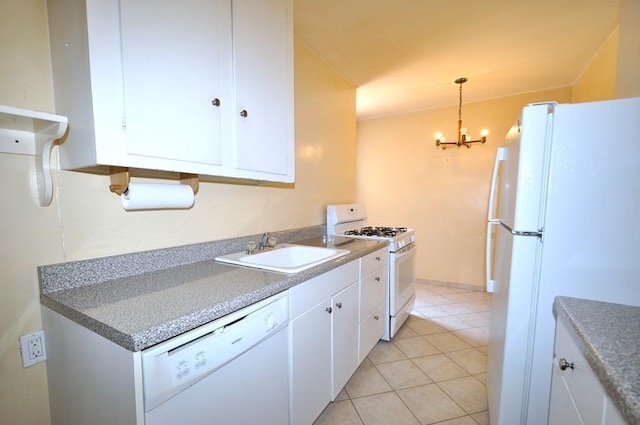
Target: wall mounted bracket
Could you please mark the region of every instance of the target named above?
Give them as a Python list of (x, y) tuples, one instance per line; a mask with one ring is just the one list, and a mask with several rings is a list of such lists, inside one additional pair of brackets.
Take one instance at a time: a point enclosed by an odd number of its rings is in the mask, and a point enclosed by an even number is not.
[[(120, 195), (126, 191), (129, 185), (130, 177), (129, 169), (127, 167), (111, 166), (110, 169), (110, 183), (109, 187), (110, 191)], [(197, 194), (199, 187), (199, 176), (196, 174), (180, 173), (180, 180), (181, 184), (190, 186), (192, 189), (194, 194)]]
[(53, 196), (53, 186), (50, 159), (52, 149), (56, 141), (65, 135), (68, 125), (68, 117), (46, 113), (0, 105), (0, 153), (9, 153), (35, 156), (38, 198), (41, 206), (49, 206)]

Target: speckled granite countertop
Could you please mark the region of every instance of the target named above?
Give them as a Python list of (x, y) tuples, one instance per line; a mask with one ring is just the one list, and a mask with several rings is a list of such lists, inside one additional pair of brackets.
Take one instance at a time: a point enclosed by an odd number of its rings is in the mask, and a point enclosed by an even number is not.
[(554, 311), (558, 318), (567, 322), (571, 330), (575, 331), (574, 339), (611, 399), (629, 424), (640, 424), (640, 307), (636, 307), (565, 297), (556, 297), (554, 304)]
[(350, 250), (350, 254), (298, 273), (289, 275), (227, 265), (214, 261), (215, 256), (243, 250), (249, 240), (256, 240), (260, 235), (241, 238), (44, 266), (38, 268), (41, 290), (41, 304), (131, 351), (139, 351), (183, 333), (276, 294), (383, 247), (388, 243), (355, 239), (323, 237), (324, 227), (302, 229), (288, 232), (272, 233), (281, 242), (296, 242), (309, 245), (332, 246)]

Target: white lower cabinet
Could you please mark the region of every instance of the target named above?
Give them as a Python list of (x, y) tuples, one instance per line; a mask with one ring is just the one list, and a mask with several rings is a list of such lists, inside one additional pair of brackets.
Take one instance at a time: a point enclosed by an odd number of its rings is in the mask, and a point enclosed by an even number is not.
[[(556, 332), (549, 418), (548, 425), (623, 425), (625, 422), (607, 394), (575, 342), (574, 342), (565, 321), (559, 320), (556, 325)], [(561, 364), (567, 365), (563, 370)]]
[(290, 415), (292, 425), (311, 425), (330, 402), (335, 399), (367, 355), (384, 334), (388, 277), (386, 248), (323, 274), (290, 289)]
[(47, 339), (47, 376), (49, 388), (51, 423), (69, 425), (145, 425), (144, 412), (142, 370), (142, 356), (140, 351), (133, 353), (42, 305), (42, 319)]
[(385, 317), (388, 293), (388, 261), (387, 248), (383, 248), (360, 259), (360, 300), (359, 335), (359, 344), (358, 365), (362, 362), (384, 334), (387, 319)]
[(297, 425), (310, 425), (334, 398), (357, 368), (358, 342), (358, 261), (353, 261), (292, 288), (290, 292), (290, 392), (290, 415), (291, 423)]
[(332, 354), (333, 374), (331, 400), (335, 399), (353, 374), (359, 365), (358, 356), (359, 345), (358, 340), (359, 294), (358, 280), (350, 285), (332, 298), (332, 306), (333, 310), (332, 317)]
[[(382, 335), (386, 297), (379, 287), (386, 286), (386, 255), (381, 256), (379, 251), (360, 260), (355, 260), (289, 289), (290, 310), (288, 371), (289, 389), (289, 417), (291, 425), (311, 425), (327, 406), (344, 387), (359, 365)], [(131, 352), (43, 306), (42, 313), (48, 340), (48, 377), (50, 386), (52, 424), (141, 425), (145, 423), (142, 352)], [(262, 367), (269, 368), (272, 364), (270, 358), (262, 358)], [(369, 273), (361, 280), (362, 264)], [(361, 306), (365, 306), (370, 311), (363, 312)], [(371, 268), (367, 264), (380, 265)], [(84, 347), (75, 350), (68, 347)]]
[(331, 395), (331, 317), (327, 311), (330, 307), (331, 298), (327, 298), (314, 307), (292, 320), (290, 324), (290, 392), (290, 419), (292, 424), (311, 424), (330, 401)]
[(359, 347), (358, 364), (362, 363), (384, 334), (385, 326), (384, 317), (386, 310), (386, 304), (382, 302), (372, 310), (359, 324)]

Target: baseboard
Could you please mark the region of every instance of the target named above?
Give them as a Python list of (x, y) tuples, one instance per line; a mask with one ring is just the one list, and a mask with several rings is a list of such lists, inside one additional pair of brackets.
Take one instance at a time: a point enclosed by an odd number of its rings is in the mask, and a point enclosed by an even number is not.
[(448, 287), (469, 290), (482, 292), (486, 292), (486, 288), (484, 287), (468, 284), (440, 281), (425, 279), (416, 278), (416, 284), (425, 284), (437, 286)]

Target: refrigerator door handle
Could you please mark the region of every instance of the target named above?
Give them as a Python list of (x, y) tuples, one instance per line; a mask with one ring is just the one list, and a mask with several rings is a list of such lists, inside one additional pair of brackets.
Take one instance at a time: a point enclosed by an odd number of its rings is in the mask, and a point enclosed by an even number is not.
[(512, 235), (517, 236), (529, 236), (537, 237), (541, 239), (542, 239), (543, 235), (543, 233), (540, 229), (540, 231), (512, 231)]
[(498, 180), (498, 174), (500, 162), (504, 161), (506, 156), (505, 147), (499, 147), (496, 152), (496, 155), (494, 163), (490, 192), (488, 212), (488, 221), (492, 222), (496, 222), (500, 219), (495, 216), (496, 195)]
[(493, 293), (495, 290), (495, 281), (493, 278), (493, 255), (494, 247), (492, 235), (492, 227), (500, 224), (502, 224), (496, 221), (489, 221), (487, 226), (486, 249), (486, 291), (489, 293)]
[[(511, 235), (516, 236), (539, 237), (542, 241), (544, 232), (544, 228), (543, 228), (538, 229), (538, 231), (518, 231), (511, 228), (507, 225), (501, 222), (499, 224), (506, 229)], [(492, 223), (497, 224), (496, 222), (492, 222)]]

